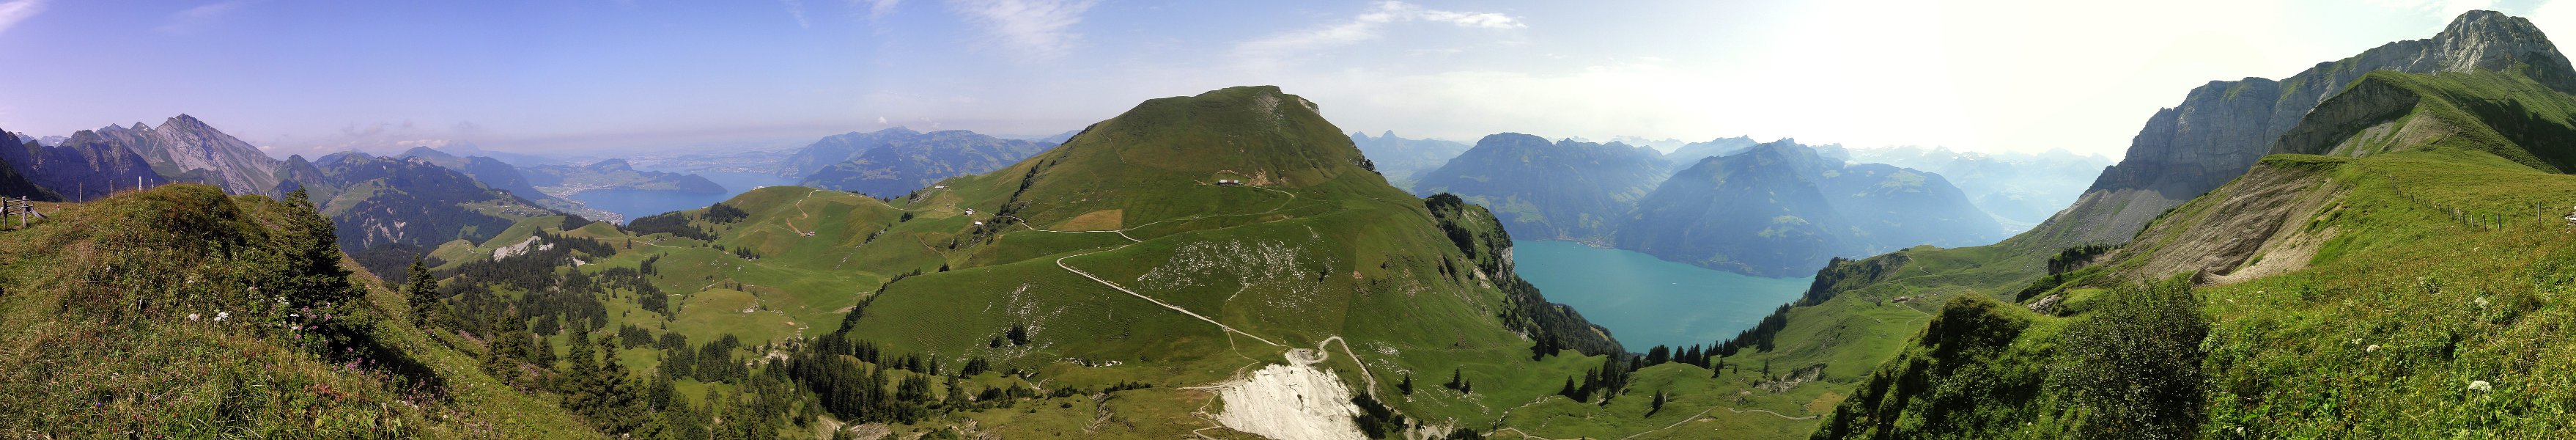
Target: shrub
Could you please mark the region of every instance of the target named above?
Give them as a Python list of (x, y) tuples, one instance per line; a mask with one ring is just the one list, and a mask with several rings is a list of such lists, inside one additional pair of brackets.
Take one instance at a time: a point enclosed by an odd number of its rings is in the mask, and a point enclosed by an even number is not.
[(2201, 419), (2201, 363), (2207, 354), (2200, 345), (2212, 325), (2201, 313), (2185, 276), (2145, 285), (2130, 285), (2113, 288), (2089, 317), (2070, 325), (2064, 336), (2062, 360), (2053, 370), (2053, 381), (2065, 385), (2075, 404), (2085, 408), (2076, 433), (2085, 438), (2189, 438)]

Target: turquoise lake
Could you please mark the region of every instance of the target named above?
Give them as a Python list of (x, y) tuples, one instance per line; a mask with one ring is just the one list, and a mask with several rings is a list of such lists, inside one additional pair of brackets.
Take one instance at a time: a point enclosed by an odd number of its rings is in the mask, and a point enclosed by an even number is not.
[(1749, 276), (1667, 261), (1633, 251), (1597, 248), (1571, 242), (1515, 240), (1513, 257), (1518, 275), (1539, 288), (1548, 301), (1571, 305), (1591, 322), (1606, 327), (1629, 351), (1641, 353), (1656, 345), (1680, 347), (1696, 344), (1711, 344), (1750, 328), (1780, 305), (1795, 299), (1810, 285), (1812, 278), (1768, 278)]
[(570, 197), (594, 208), (622, 214), (630, 221), (636, 218), (674, 211), (703, 208), (761, 186), (794, 185), (797, 179), (761, 173), (732, 173), (702, 172), (697, 174), (726, 188), (724, 193), (695, 194), (670, 191), (611, 190), (588, 191), (575, 194)]

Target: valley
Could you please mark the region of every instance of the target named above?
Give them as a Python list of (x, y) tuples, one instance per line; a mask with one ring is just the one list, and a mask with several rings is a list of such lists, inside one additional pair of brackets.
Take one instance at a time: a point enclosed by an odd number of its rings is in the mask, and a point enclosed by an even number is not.
[[(1550, 8), (1380, 2), (1320, 26), (1214, 46), (1148, 18), (1219, 10), (1297, 19), (1348, 6), (1041, 3), (796, 3), (764, 8), (768, 32), (740, 26), (742, 5), (618, 4), (582, 23), (584, 38), (504, 24), (459, 25), (438, 14), (326, 14), (397, 36), (424, 22), (506, 37), (405, 39), (486, 49), (488, 60), (375, 41), (254, 3), (228, 6), (340, 45), (422, 58), (417, 74), (327, 78), (383, 62), (347, 58), (263, 80), (208, 66), (202, 91), (53, 95), (73, 82), (44, 69), (4, 72), (44, 107), (0, 107), (0, 134), (0, 193), (22, 209), (0, 218), (0, 438), (1226, 439), (1805, 439), (2562, 438), (2576, 435), (2576, 345), (2564, 342), (2576, 292), (2576, 67), (2540, 30), (2565, 20), (2541, 5), (2368, 16), (2386, 5), (2280, 5), (2348, 28), (2427, 26), (2282, 77), (2168, 78), (2245, 67), (2199, 40), (2032, 23), (1991, 26), (1992, 12), (1951, 4), (1893, 12), (1914, 20), (2179, 48), (2121, 65), (2033, 40), (1980, 48), (1945, 30), (1890, 41), (1876, 20), (1849, 34), (1961, 65), (1892, 56), (1843, 41), (1691, 40), (1694, 50), (1805, 54), (1761, 63), (1637, 55), (1673, 16), (1694, 32), (1727, 36), (1765, 4), (1680, 5), (1611, 26)], [(172, 49), (74, 38), (46, 19), (73, 20), (137, 42), (223, 36), (221, 7), (152, 30), (96, 21), (88, 4), (0, 0), (0, 38), (170, 56)], [(2387, 40), (2281, 28), (2278, 54)], [(2177, 85), (2154, 112), (2124, 107), (2129, 75)], [(518, 5), (420, 5), (427, 12), (562, 18)], [(1142, 62), (1217, 47), (1230, 71)], [(240, 88), (301, 97), (254, 105), (205, 100)], [(185, 107), (159, 123), (96, 125), (131, 112)], [(2105, 114), (2127, 114), (2135, 136), (2087, 134)], [(99, 78), (161, 75), (95, 59)], [(306, 5), (293, 11), (386, 12), (381, 5)], [(296, 57), (204, 45), (214, 57)], [(1556, 19), (1596, 25), (1569, 40)], [(915, 38), (959, 44), (925, 56)], [(956, 17), (920, 34), (923, 13)], [(1580, 74), (1508, 66), (1554, 62)], [(456, 76), (508, 88), (455, 88)]]

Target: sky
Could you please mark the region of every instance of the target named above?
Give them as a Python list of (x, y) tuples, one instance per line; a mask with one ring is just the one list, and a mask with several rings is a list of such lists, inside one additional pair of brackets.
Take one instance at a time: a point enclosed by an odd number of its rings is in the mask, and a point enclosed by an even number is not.
[(2544, 31), (2576, 36), (2576, 0), (2147, 1), (2143, 2), (1844, 0), (1806, 1), (1328, 1), (1254, 2), (1067, 0), (579, 0), (376, 2), (273, 0), (165, 1), (0, 0), (0, 68), (0, 129), (43, 136), (190, 114), (278, 156), (462, 141), (493, 151), (592, 155), (798, 146), (825, 135), (900, 126), (1034, 137), (1078, 129), (1147, 100), (1240, 85), (1272, 84), (1317, 103), (1342, 130), (1467, 141), (1501, 132), (1598, 139), (1626, 136), (1693, 141), (1744, 135), (1856, 146), (1922, 145), (1973, 151), (2070, 151), (2118, 157), (2147, 118), (2211, 79), (2279, 78), (2392, 41), (2429, 38), (2461, 11), (2487, 8), (2533, 19)]

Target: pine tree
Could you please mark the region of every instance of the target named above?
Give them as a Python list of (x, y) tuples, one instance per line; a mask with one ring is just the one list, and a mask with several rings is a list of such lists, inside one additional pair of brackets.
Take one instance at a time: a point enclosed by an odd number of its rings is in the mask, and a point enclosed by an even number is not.
[(541, 336), (530, 335), (536, 342), (530, 347), (529, 360), (541, 368), (549, 370), (555, 369), (555, 355), (548, 339)]
[(632, 385), (628, 382), (627, 373), (622, 363), (617, 361), (616, 348), (612, 343), (613, 338), (603, 338), (597, 343), (605, 357), (587, 376), (588, 381), (580, 386), (580, 393), (590, 396), (584, 415), (606, 432), (613, 433), (629, 433), (642, 422), (637, 416), (640, 400)]
[(1407, 395), (1412, 394), (1414, 389), (1413, 382), (1408, 371), (1403, 377), (1397, 386), (1402, 394)]
[(409, 297), (415, 324), (428, 329), (432, 318), (441, 304), (438, 297), (439, 283), (430, 273), (423, 259), (416, 256), (409, 270), (409, 282), (405, 292)]
[(1660, 410), (1668, 400), (1669, 397), (1665, 390), (1658, 390), (1652, 397), (1650, 403), (1650, 409), (1645, 416), (1650, 417), (1659, 412)]
[(1575, 399), (1580, 400), (1577, 395), (1581, 391), (1572, 377), (1568, 377), (1563, 387), (1557, 394), (1571, 399)]
[(341, 304), (357, 296), (357, 291), (347, 280), (349, 272), (339, 265), (342, 255), (338, 247), (335, 227), (321, 214), (301, 187), (287, 194), (285, 214), (288, 232), (292, 240), (286, 248), (290, 277), (285, 293), (293, 307), (315, 307), (327, 304)]

